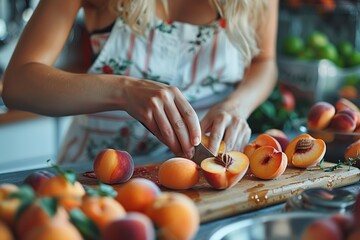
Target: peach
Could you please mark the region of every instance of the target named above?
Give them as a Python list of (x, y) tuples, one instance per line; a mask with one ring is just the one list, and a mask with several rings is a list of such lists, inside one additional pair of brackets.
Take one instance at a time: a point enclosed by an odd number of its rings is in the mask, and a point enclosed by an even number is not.
[(342, 233), (344, 239), (346, 239), (347, 235), (349, 235), (350, 231), (351, 233), (355, 227), (355, 221), (353, 215), (349, 214), (340, 213), (336, 213), (330, 216), (330, 220), (332, 221), (338, 226)]
[(114, 149), (103, 149), (95, 158), (93, 167), (97, 178), (102, 182), (109, 184), (122, 183), (126, 182), (130, 179), (134, 171), (134, 162), (132, 156), (127, 152)]
[(360, 238), (360, 229), (356, 229), (350, 233), (346, 239), (347, 240), (359, 240)]
[(359, 94), (359, 92), (357, 88), (353, 86), (343, 86), (339, 91), (339, 96), (346, 99), (354, 99), (358, 98)]
[(286, 154), (278, 150), (271, 146), (262, 146), (254, 151), (250, 158), (250, 168), (252, 173), (257, 177), (261, 179), (267, 180), (276, 178), (282, 175), (286, 168), (288, 162)]
[(127, 212), (130, 211), (144, 212), (147, 207), (155, 200), (155, 198), (161, 194), (160, 188), (155, 183), (150, 180), (143, 178), (133, 178), (126, 183), (118, 187), (115, 187), (115, 191), (117, 192), (116, 200), (122, 205)]
[(81, 206), (81, 211), (97, 225), (100, 231), (103, 231), (107, 224), (116, 219), (124, 217), (126, 214), (125, 210), (120, 203), (119, 203), (114, 199), (110, 197), (104, 196), (85, 196)]
[(269, 129), (264, 132), (264, 133), (269, 135), (276, 139), (279, 143), (281, 145), (281, 149), (284, 150), (285, 150), (290, 141), (289, 137), (283, 131), (279, 129)]
[(198, 210), (195, 205), (195, 204), (190, 198), (183, 194), (174, 192), (164, 192), (148, 207), (146, 211), (146, 215), (150, 217), (153, 222), (158, 230), (158, 235), (160, 239), (193, 239), (199, 228), (200, 222), (200, 218)]
[(336, 101), (335, 106), (336, 111), (339, 111), (343, 109), (351, 109), (356, 112), (360, 111), (359, 110), (359, 109), (356, 104), (355, 104), (351, 101), (345, 98), (341, 98)]
[(155, 239), (155, 230), (151, 220), (149, 217), (142, 213), (136, 212), (129, 212), (126, 216), (122, 218), (116, 219), (107, 225), (103, 232), (102, 237), (103, 240), (151, 240)]
[(325, 129), (330, 123), (332, 119), (335, 114), (335, 107), (331, 104), (327, 102), (322, 101), (314, 103), (309, 110), (307, 117), (307, 125), (309, 129), (318, 130)]
[(162, 163), (159, 168), (158, 175), (160, 184), (170, 189), (178, 189), (176, 190), (188, 189), (194, 186), (198, 183), (200, 176), (198, 168), (198, 165), (194, 162), (188, 159), (179, 157), (175, 157), (167, 160)]
[(273, 137), (268, 134), (263, 133), (263, 134), (258, 135), (255, 140), (251, 142), (244, 147), (244, 153), (250, 158), (254, 151), (258, 148), (262, 146), (271, 146), (275, 148), (276, 150), (281, 151), (282, 151), (282, 149), (280, 143)]
[(51, 178), (55, 176), (54, 174), (48, 171), (44, 170), (40, 170), (32, 173), (25, 178), (24, 183), (28, 185), (33, 188), (34, 191), (37, 191), (40, 186), (42, 183), (42, 182), (46, 181)]
[[(43, 199), (38, 199), (29, 206), (22, 212), (21, 212), (18, 220), (16, 224), (16, 234), (21, 238), (19, 239), (24, 239), (29, 234), (31, 230), (39, 226), (43, 225), (52, 220), (64, 221), (68, 221), (69, 216), (64, 208), (60, 206), (57, 206), (56, 209), (51, 209), (45, 210), (45, 208), (49, 204), (44, 205)], [(50, 200), (52, 199), (46, 198), (45, 200)]]
[(357, 116), (352, 110), (348, 109), (344, 109), (342, 110), (337, 112), (333, 117), (330, 123), (329, 128), (334, 131), (337, 132), (352, 132), (355, 130), (357, 122)]
[(325, 142), (321, 139), (316, 139), (307, 134), (303, 134), (294, 138), (290, 143), (288, 147), (285, 152), (288, 158), (289, 163), (296, 167), (305, 168), (317, 165), (323, 158), (326, 152), (326, 146)]
[(206, 180), (213, 188), (218, 189), (227, 189), (232, 187), (241, 180), (247, 171), (249, 166), (249, 160), (247, 156), (241, 152), (232, 151), (227, 153), (221, 153), (216, 157), (212, 157), (204, 159), (201, 163), (201, 168), (203, 175)]
[(3, 240), (11, 240), (15, 239), (9, 227), (4, 223), (0, 221), (0, 239)]
[(2, 183), (4, 184), (0, 184), (0, 201), (4, 199), (8, 198), (8, 197), (10, 194), (19, 190), (18, 186), (14, 184), (10, 183)]
[(85, 190), (81, 183), (77, 181), (73, 183), (69, 182), (63, 175), (58, 175), (51, 178), (46, 181), (43, 181), (39, 187), (37, 192), (38, 196), (43, 197), (55, 197), (59, 200), (61, 205), (65, 207), (68, 210), (70, 210), (81, 205), (82, 198), (85, 194)]
[(306, 228), (301, 237), (302, 240), (317, 240), (321, 239), (332, 240), (342, 240), (342, 234), (341, 230), (337, 224), (333, 221), (328, 218), (323, 218), (325, 219), (318, 219), (309, 224)]
[(15, 223), (16, 215), (17, 211), (19, 208), (21, 204), (21, 203), (20, 199), (16, 198), (6, 198), (8, 199), (0, 200), (0, 220), (1, 220), (6, 223), (9, 227), (13, 228)]
[[(202, 135), (201, 142), (202, 144), (210, 150), (210, 137), (206, 135)], [(221, 140), (220, 145), (217, 150), (214, 154), (216, 156), (220, 153), (222, 153), (226, 151), (226, 145), (224, 141), (222, 141)]]
[(29, 231), (29, 233), (22, 239), (27, 240), (49, 240), (47, 239), (56, 240), (70, 239), (73, 240), (82, 240), (83, 238), (77, 228), (68, 221), (51, 220), (41, 225), (39, 225)]
[(360, 167), (360, 139), (352, 143), (348, 146), (346, 147), (344, 155), (345, 159), (345, 162), (348, 162), (350, 158), (351, 159), (355, 160), (355, 166)]

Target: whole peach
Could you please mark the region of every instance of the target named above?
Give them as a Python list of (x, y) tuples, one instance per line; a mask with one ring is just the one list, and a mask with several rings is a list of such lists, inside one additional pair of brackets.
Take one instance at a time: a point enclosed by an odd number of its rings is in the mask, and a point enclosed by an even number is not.
[(52, 173), (48, 171), (44, 170), (40, 170), (32, 173), (25, 178), (24, 183), (29, 185), (29, 186), (33, 188), (34, 191), (37, 191), (40, 186), (42, 183), (42, 182), (46, 181), (52, 177), (56, 176)]
[(320, 219), (316, 220), (306, 227), (306, 228), (302, 235), (301, 239), (304, 240), (318, 240), (322, 239), (331, 240), (342, 240), (342, 233), (340, 227), (333, 221), (328, 218), (322, 218), (324, 219)]
[(10, 183), (2, 183), (4, 184), (0, 184), (0, 200), (7, 199), (10, 194), (19, 190), (18, 186), (14, 184)]
[(279, 129), (269, 129), (264, 132), (264, 133), (269, 135), (276, 139), (280, 144), (281, 146), (282, 151), (286, 151), (285, 150), (288, 145), (290, 141), (289, 137), (285, 133), (285, 132)]
[(322, 101), (314, 103), (309, 110), (307, 117), (307, 124), (308, 128), (315, 130), (319, 130), (324, 129), (329, 125), (332, 119), (335, 114), (335, 107), (330, 103), (323, 101)]
[(127, 152), (114, 149), (103, 149), (96, 157), (93, 166), (96, 176), (100, 181), (108, 184), (123, 183), (130, 179), (134, 171), (134, 162), (132, 156)]
[(161, 190), (155, 183), (150, 180), (143, 178), (133, 178), (124, 184), (114, 188), (117, 193), (116, 200), (123, 206), (126, 211), (131, 211), (144, 212), (147, 207), (161, 194)]
[(129, 212), (125, 217), (116, 219), (107, 225), (103, 232), (102, 237), (103, 240), (129, 240), (127, 239), (136, 240), (151, 240), (155, 239), (155, 230), (151, 220), (144, 214), (137, 212)]

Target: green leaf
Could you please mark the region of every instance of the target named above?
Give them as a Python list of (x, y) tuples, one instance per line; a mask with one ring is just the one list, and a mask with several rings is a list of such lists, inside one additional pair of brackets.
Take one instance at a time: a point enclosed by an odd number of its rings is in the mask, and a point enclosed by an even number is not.
[(69, 212), (70, 218), (70, 220), (82, 234), (86, 239), (92, 239), (96, 240), (97, 239), (101, 239), (101, 237), (99, 229), (95, 223), (89, 218), (79, 209), (74, 209)]
[(20, 186), (18, 191), (10, 193), (9, 198), (17, 198), (21, 200), (22, 201), (28, 201), (33, 202), (35, 200), (36, 196), (34, 191), (30, 186), (26, 185), (21, 185), (23, 186)]
[(117, 193), (113, 188), (112, 186), (102, 183), (100, 183), (97, 188), (92, 187), (88, 186), (85, 186), (86, 191), (88, 195), (93, 196), (103, 196), (112, 197), (116, 197)]
[[(74, 184), (76, 181), (76, 175), (72, 170), (68, 169), (64, 169), (60, 167), (61, 166), (55, 164), (51, 164), (51, 165), (58, 174), (58, 175), (63, 176), (66, 180), (72, 184)], [(49, 163), (50, 161), (50, 159), (46, 161)]]
[(40, 205), (44, 210), (50, 217), (54, 217), (57, 211), (58, 207), (58, 200), (56, 198), (52, 197), (42, 197), (44, 198), (40, 198), (39, 201)]

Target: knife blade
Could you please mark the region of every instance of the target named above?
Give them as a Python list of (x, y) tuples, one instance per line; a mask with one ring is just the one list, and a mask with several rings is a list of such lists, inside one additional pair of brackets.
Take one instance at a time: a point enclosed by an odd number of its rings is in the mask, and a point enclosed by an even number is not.
[(206, 158), (211, 157), (215, 157), (215, 155), (206, 147), (201, 143), (199, 145), (195, 146), (195, 152), (193, 157), (192, 160), (193, 161), (199, 165), (200, 165), (201, 161), (205, 159)]

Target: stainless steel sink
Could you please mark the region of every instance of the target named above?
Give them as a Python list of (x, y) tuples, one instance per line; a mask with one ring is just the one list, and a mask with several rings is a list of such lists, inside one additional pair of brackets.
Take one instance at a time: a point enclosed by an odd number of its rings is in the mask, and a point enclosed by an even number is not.
[(235, 222), (220, 228), (211, 235), (210, 240), (250, 240), (294, 240), (301, 239), (301, 235), (307, 226), (314, 220), (327, 216), (326, 214), (310, 212), (286, 212), (269, 215), (265, 215)]

